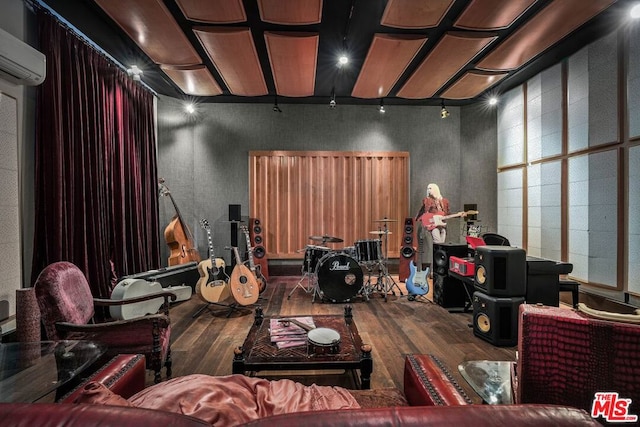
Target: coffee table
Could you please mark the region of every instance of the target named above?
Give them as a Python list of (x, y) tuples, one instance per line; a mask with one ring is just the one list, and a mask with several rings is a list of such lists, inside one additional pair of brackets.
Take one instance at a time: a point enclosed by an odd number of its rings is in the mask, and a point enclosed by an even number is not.
[(480, 360), (476, 361), (468, 361), (464, 362), (457, 367), (463, 377), (483, 400), (484, 403), (491, 404), (512, 404), (513, 400), (511, 382), (511, 373), (514, 362), (504, 361), (497, 361)]
[(73, 380), (100, 357), (106, 351), (106, 346), (100, 343), (89, 341), (79, 341), (68, 340), (64, 341), (48, 341), (21, 343), (12, 343), (0, 344), (0, 402), (36, 402)]
[[(353, 319), (351, 306), (346, 306), (344, 310), (344, 316), (336, 315), (318, 315), (312, 316), (316, 327), (324, 327), (336, 330), (340, 335), (339, 353), (316, 354), (310, 351), (307, 345), (280, 349), (271, 343), (269, 327), (271, 318), (264, 317), (262, 308), (258, 307), (255, 312), (254, 322), (242, 346), (234, 350), (233, 373), (255, 375), (261, 371), (341, 370), (350, 370), (354, 375), (356, 386), (362, 389), (369, 389), (373, 364), (371, 356), (371, 346), (363, 343)], [(272, 318), (281, 318), (300, 317), (301, 315), (289, 316)], [(357, 369), (360, 373), (359, 377), (354, 373)]]

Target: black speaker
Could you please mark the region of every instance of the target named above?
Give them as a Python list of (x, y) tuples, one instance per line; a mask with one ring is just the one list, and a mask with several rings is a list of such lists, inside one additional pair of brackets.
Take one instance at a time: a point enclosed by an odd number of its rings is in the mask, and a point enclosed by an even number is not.
[(416, 250), (415, 245), (417, 240), (416, 231), (417, 227), (415, 226), (413, 218), (405, 218), (404, 225), (403, 235), (400, 247), (399, 270), (399, 281), (404, 282), (406, 281), (410, 274), (410, 263), (416, 259)]
[(526, 254), (524, 250), (519, 248), (504, 246), (480, 246), (476, 248), (475, 261), (475, 285), (476, 289), (489, 295), (506, 297), (509, 296), (524, 296), (526, 293)]
[(433, 301), (437, 304), (445, 308), (465, 308), (466, 304), (466, 297), (465, 284), (460, 280), (452, 277), (434, 274), (433, 277)]
[(474, 335), (475, 335), (497, 346), (517, 346), (519, 306), (524, 303), (524, 297), (510, 297), (502, 298), (489, 295), (476, 291), (473, 295), (473, 314), (474, 320), (473, 325)]
[(241, 221), (241, 205), (236, 204), (232, 205), (230, 203), (229, 208), (229, 221)]
[(261, 272), (267, 280), (269, 279), (268, 262), (264, 240), (264, 234), (261, 221), (257, 218), (249, 218), (249, 235), (253, 252), (254, 262), (256, 266), (260, 266)]
[(443, 244), (433, 243), (433, 256), (432, 271), (435, 278), (435, 275), (448, 276), (449, 264), (449, 258), (452, 256), (463, 258), (468, 256), (468, 246), (465, 244), (441, 243)]

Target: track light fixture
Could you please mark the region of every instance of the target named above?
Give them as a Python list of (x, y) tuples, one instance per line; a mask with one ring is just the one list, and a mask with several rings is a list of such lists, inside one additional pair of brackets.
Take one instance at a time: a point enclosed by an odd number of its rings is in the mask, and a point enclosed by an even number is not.
[(274, 104), (272, 110), (275, 112), (282, 113), (282, 111), (279, 107), (278, 105), (277, 96), (274, 99)]
[(380, 102), (378, 107), (378, 111), (382, 114), (384, 114), (386, 111), (383, 100), (381, 97)]
[(442, 100), (441, 103), (441, 119), (445, 119), (449, 117), (450, 113), (446, 108), (444, 104), (444, 100)]
[(127, 71), (128, 75), (132, 77), (134, 81), (140, 81), (142, 76), (143, 72), (137, 65), (132, 65)]
[(335, 93), (335, 89), (333, 88), (332, 87), (331, 98), (329, 104), (329, 108), (331, 109), (335, 109), (336, 107)]

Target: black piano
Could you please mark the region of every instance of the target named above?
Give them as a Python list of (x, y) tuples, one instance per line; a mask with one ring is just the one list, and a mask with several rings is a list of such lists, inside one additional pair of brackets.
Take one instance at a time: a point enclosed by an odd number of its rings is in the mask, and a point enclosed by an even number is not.
[(526, 256), (527, 272), (526, 294), (525, 299), (528, 304), (533, 304), (540, 303), (550, 306), (559, 306), (559, 276), (571, 273), (573, 266), (571, 263), (561, 262), (530, 256)]

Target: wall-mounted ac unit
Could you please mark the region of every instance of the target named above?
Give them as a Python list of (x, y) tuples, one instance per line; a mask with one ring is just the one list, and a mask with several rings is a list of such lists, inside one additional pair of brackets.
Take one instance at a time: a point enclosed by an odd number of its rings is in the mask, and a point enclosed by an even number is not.
[(45, 80), (46, 74), (46, 59), (45, 55), (2, 29), (0, 29), (0, 77), (13, 83), (20, 85), (39, 85)]

